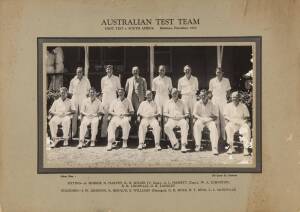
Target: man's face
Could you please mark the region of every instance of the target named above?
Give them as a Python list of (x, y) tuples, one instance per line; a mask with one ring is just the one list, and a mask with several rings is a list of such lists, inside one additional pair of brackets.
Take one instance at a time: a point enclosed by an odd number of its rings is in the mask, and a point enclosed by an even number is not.
[(191, 75), (191, 68), (187, 67), (189, 68), (185, 68), (184, 71), (185, 75), (188, 77), (192, 76)]
[(78, 78), (81, 79), (82, 79), (83, 75), (83, 70), (80, 68), (78, 68), (76, 72)]
[(109, 77), (112, 76), (113, 72), (113, 70), (112, 66), (107, 66), (106, 68), (106, 72)]
[(201, 100), (202, 98), (202, 102), (206, 105), (209, 99), (208, 95), (207, 94), (203, 94), (205, 95), (202, 95)]
[(218, 79), (222, 79), (223, 75), (223, 72), (219, 71), (218, 72), (217, 70), (216, 75)]
[(158, 69), (159, 74), (161, 77), (165, 76), (166, 69), (165, 66), (159, 66), (159, 71)]
[(96, 96), (96, 92), (94, 90), (90, 90), (89, 92), (89, 96), (90, 96), (92, 100), (94, 100)]
[(240, 100), (238, 96), (233, 96), (232, 98), (232, 102), (237, 106), (239, 104)]
[(136, 77), (139, 75), (139, 69), (136, 67), (135, 66), (132, 70), (132, 75)]
[(175, 100), (179, 99), (178, 98), (178, 91), (176, 91), (172, 92), (171, 96), (172, 94), (172, 99)]
[(146, 94), (146, 98), (148, 101), (152, 101), (152, 93), (151, 92)]
[(118, 90), (118, 96), (122, 99), (124, 99), (125, 94), (124, 90)]
[(65, 90), (61, 90), (60, 93), (61, 98), (64, 100), (67, 98), (67, 91)]

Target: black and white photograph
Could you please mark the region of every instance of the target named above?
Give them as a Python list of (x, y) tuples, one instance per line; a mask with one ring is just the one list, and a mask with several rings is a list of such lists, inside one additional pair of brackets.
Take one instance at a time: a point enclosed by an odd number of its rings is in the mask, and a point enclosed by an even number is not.
[(261, 172), (261, 114), (260, 109), (261, 41), (259, 37), (236, 37), (228, 38), (104, 38), (38, 38), (38, 97), (39, 112), (38, 171), (42, 173), (61, 172), (97, 173), (106, 172), (254, 172)]
[(213, 0), (132, 0), (54, 0), (50, 1), (32, 0), (0, 0), (0, 55), (0, 115), (1, 119), (0, 136), (0, 212), (49, 212), (170, 212), (190, 212), (194, 211), (215, 212), (279, 212), (300, 211), (299, 193), (300, 181), (300, 118), (300, 43), (300, 0), (229, 0), (225, 1)]

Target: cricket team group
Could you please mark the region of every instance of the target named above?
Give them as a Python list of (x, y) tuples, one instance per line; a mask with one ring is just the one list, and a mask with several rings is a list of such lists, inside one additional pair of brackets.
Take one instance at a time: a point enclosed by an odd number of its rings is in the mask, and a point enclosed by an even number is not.
[[(158, 76), (153, 79), (151, 89), (147, 91), (147, 84), (145, 79), (139, 75), (140, 69), (136, 66), (132, 67), (132, 77), (127, 79), (125, 88), (121, 88), (120, 78), (114, 74), (112, 64), (105, 67), (106, 74), (101, 80), (101, 94), (99, 98), (96, 91), (90, 84), (89, 80), (83, 73), (83, 67), (77, 67), (75, 77), (70, 81), (69, 90), (65, 87), (60, 87), (60, 97), (54, 101), (49, 111), (49, 124), (52, 142), (50, 147), (55, 148), (60, 140), (64, 141), (63, 145), (68, 146), (69, 136), (74, 136), (79, 128), (79, 141), (78, 148), (86, 147), (85, 137), (89, 127), (91, 132), (90, 147), (95, 146), (99, 123), (101, 123), (101, 137), (107, 137), (108, 140), (106, 150), (110, 151), (115, 147), (116, 129), (121, 126), (122, 132), (122, 148), (126, 148), (131, 127), (131, 119), (135, 119), (139, 124), (138, 129), (139, 151), (146, 147), (145, 140), (146, 133), (151, 129), (154, 139), (156, 151), (162, 150), (160, 145), (162, 128), (169, 140), (173, 149), (187, 152), (188, 133), (191, 129), (195, 142), (195, 152), (200, 151), (201, 146), (202, 132), (204, 128), (208, 128), (213, 155), (218, 155), (218, 142), (220, 137), (230, 145), (226, 153), (231, 155), (234, 151), (234, 134), (238, 131), (244, 148), (244, 155), (250, 155), (248, 149), (250, 145), (251, 131), (249, 124), (249, 111), (246, 105), (242, 103), (238, 92), (231, 92), (231, 86), (228, 78), (223, 77), (223, 72), (220, 68), (216, 68), (216, 76), (210, 80), (208, 89), (199, 90), (197, 77), (193, 76), (191, 67), (187, 65), (183, 67), (184, 76), (179, 79), (177, 88), (173, 87), (171, 78), (166, 75), (166, 66), (162, 65), (158, 66)], [(63, 138), (57, 136), (58, 126), (62, 126)], [(174, 133), (174, 128), (179, 129), (180, 133), (180, 138)], [(227, 99), (230, 95), (231, 100), (228, 104)], [(80, 127), (76, 126), (80, 118)], [(72, 135), (69, 134), (72, 127)]]

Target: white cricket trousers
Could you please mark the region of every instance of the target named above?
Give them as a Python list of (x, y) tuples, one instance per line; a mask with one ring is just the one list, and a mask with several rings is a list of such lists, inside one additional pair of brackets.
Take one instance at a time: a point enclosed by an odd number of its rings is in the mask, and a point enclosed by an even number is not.
[(61, 118), (62, 117), (55, 116), (50, 120), (49, 124), (51, 133), (51, 137), (53, 138), (57, 138), (57, 135), (58, 125), (60, 125), (61, 123), (63, 132), (63, 137), (64, 139), (68, 139), (69, 137), (69, 132), (70, 128), (71, 120), (70, 116), (66, 116)]
[(170, 141), (173, 146), (177, 143), (178, 143), (178, 139), (177, 139), (173, 130), (176, 126), (180, 127), (181, 131), (181, 143), (185, 145), (187, 144), (187, 140), (189, 127), (188, 122), (184, 119), (178, 120), (174, 120), (169, 118), (167, 122), (164, 127), (166, 133)]
[(121, 118), (116, 116), (114, 116), (109, 123), (108, 128), (108, 142), (111, 143), (114, 141), (115, 141), (115, 132), (118, 126), (119, 128), (119, 125), (122, 129), (122, 138), (123, 140), (127, 140), (129, 135), (129, 132), (131, 127), (129, 122), (130, 118), (129, 117), (125, 117)]
[(227, 136), (227, 141), (233, 148), (233, 143), (234, 135), (236, 131), (239, 131), (240, 137), (241, 142), (243, 142), (244, 148), (245, 149), (247, 149), (250, 145), (250, 141), (251, 135), (250, 128), (247, 123), (239, 124), (235, 124), (231, 122), (230, 122), (226, 125), (225, 129)]
[(139, 135), (139, 144), (144, 144), (145, 138), (147, 132), (148, 126), (152, 127), (153, 129), (152, 134), (153, 132), (155, 143), (155, 144), (159, 144), (160, 142), (160, 132), (161, 130), (157, 119), (155, 118), (143, 118), (140, 123), (138, 135)]
[(202, 136), (202, 132), (204, 127), (206, 126), (209, 129), (210, 133), (210, 140), (212, 145), (212, 149), (218, 150), (218, 131), (216, 125), (217, 124), (213, 121), (207, 122), (209, 123), (204, 124), (203, 121), (198, 119), (195, 123), (193, 129), (194, 137), (196, 145), (200, 145), (201, 140)]
[(84, 116), (81, 122), (80, 129), (80, 137), (79, 137), (81, 141), (83, 141), (85, 137), (87, 130), (88, 126), (91, 125), (91, 140), (94, 141), (96, 140), (96, 138), (98, 131), (99, 117), (87, 118), (89, 117)]

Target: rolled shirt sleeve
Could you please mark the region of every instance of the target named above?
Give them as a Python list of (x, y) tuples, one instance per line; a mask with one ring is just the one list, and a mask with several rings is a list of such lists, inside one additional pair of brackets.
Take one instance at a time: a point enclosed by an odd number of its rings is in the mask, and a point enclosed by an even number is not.
[(163, 114), (168, 114), (169, 116), (169, 112), (170, 100), (166, 102), (163, 108)]
[(126, 80), (125, 89), (125, 91), (128, 97), (129, 87), (129, 82), (130, 78)]
[(114, 111), (114, 106), (116, 102), (114, 99), (114, 102), (113, 100), (109, 106), (109, 113), (113, 113)]
[(199, 102), (197, 102), (194, 104), (193, 111), (193, 115), (196, 116), (198, 115), (198, 106)]
[(243, 105), (243, 110), (244, 118), (250, 117), (250, 114), (248, 109), (246, 105), (244, 103)]
[(172, 86), (172, 82), (171, 78), (168, 78), (168, 83), (169, 93), (172, 89), (174, 87)]
[(209, 82), (209, 90), (212, 91), (213, 87), (212, 83), (213, 85), (212, 78)]
[(183, 78), (179, 79), (178, 84), (178, 89), (181, 93), (182, 89), (182, 79)]
[(89, 80), (88, 79), (87, 77), (86, 79), (87, 83), (86, 81), (87, 85), (86, 90), (86, 96), (88, 94), (90, 89), (91, 89), (91, 85)]
[(229, 104), (227, 104), (226, 106), (225, 104), (223, 111), (223, 115), (225, 119), (229, 120)]
[(69, 89), (69, 93), (72, 94), (74, 93), (74, 88), (73, 81), (74, 83), (73, 78), (70, 82)]
[(186, 104), (181, 104), (183, 105), (183, 109), (184, 115), (190, 114), (189, 113), (189, 112), (188, 108)]
[(128, 102), (128, 109), (129, 111), (127, 112), (133, 112), (134, 110), (133, 106), (131, 102), (132, 101), (130, 101), (126, 99)]
[(152, 85), (152, 91), (156, 91), (155, 92), (157, 91), (155, 80), (153, 80)]
[(56, 111), (56, 107), (57, 101), (54, 101), (49, 111), (51, 113), (57, 112)]
[(213, 109), (212, 110), (212, 114), (217, 117), (219, 117), (219, 111), (218, 107), (214, 104), (212, 104)]
[(146, 103), (142, 102), (139, 107), (137, 111), (137, 115), (143, 115), (143, 107), (145, 106), (142, 106)]
[(104, 107), (102, 102), (100, 101), (99, 107), (99, 111), (97, 112), (104, 113)]
[[(86, 112), (86, 100), (84, 100), (81, 105), (80, 110), (81, 114), (82, 113)], [(74, 105), (73, 103), (72, 105)]]
[(226, 78), (226, 91), (232, 90), (231, 89), (231, 87), (230, 82), (228, 78)]
[(196, 93), (199, 89), (199, 85), (197, 77), (194, 77), (194, 87), (195, 95)]

